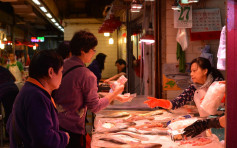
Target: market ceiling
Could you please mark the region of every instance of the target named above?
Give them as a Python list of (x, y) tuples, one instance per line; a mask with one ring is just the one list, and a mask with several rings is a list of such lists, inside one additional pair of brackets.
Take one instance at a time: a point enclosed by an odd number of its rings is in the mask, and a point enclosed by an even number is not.
[[(106, 5), (110, 5), (114, 0), (38, 0), (38, 1), (46, 6), (46, 7), (52, 14), (55, 17), (59, 24), (65, 19), (78, 18), (103, 18), (103, 12), (105, 8)], [(47, 18), (44, 13), (42, 13), (38, 7), (31, 1), (33, 0), (0, 0), (0, 9), (12, 15), (16, 16), (15, 23), (16, 25), (20, 26), (26, 30), (30, 28), (30, 29), (34, 29), (38, 31), (44, 31), (46, 32), (50, 30), (51, 31), (61, 31), (50, 22)]]
[(106, 5), (110, 5), (114, 0), (54, 0), (59, 11), (59, 13), (60, 17), (64, 19), (75, 18), (103, 18), (103, 16), (102, 14), (104, 9)]

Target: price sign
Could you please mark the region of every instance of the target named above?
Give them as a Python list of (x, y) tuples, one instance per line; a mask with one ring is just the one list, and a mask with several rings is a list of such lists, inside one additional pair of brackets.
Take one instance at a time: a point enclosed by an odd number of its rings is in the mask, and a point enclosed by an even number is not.
[(188, 6), (182, 6), (181, 9), (182, 10), (174, 11), (174, 28), (192, 28), (192, 6), (186, 5)]

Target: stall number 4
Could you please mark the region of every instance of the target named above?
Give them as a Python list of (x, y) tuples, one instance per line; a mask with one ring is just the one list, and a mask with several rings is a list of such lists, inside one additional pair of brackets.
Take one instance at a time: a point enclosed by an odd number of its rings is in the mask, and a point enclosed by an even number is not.
[[(185, 20), (188, 21), (189, 20), (189, 12), (190, 12), (190, 7), (181, 7), (181, 10), (178, 10), (180, 12), (180, 15), (178, 20), (185, 21)], [(185, 17), (185, 13), (186, 13), (186, 17)], [(181, 11), (181, 12), (180, 11)], [(185, 18), (186, 18), (186, 19)]]

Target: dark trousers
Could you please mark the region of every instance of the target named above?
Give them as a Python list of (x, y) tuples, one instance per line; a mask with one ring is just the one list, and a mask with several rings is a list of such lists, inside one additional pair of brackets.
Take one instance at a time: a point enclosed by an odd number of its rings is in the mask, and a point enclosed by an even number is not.
[[(19, 91), (18, 89), (14, 89), (12, 90), (11, 90), (5, 93), (0, 99), (2, 103), (4, 110), (5, 113), (4, 124), (6, 126), (8, 119), (12, 111), (13, 105), (16, 97)], [(5, 136), (8, 137), (9, 137), (8, 133), (6, 132), (5, 131)]]
[(86, 148), (86, 137), (85, 135), (73, 133), (65, 129), (60, 127), (60, 130), (64, 131), (69, 133), (70, 138), (69, 143), (66, 148)]
[(9, 117), (12, 111), (12, 108), (16, 97), (19, 91), (16, 89), (17, 90), (12, 90), (4, 94), (2, 98), (1, 97), (2, 104), (4, 108), (5, 114), (5, 118), (4, 120), (5, 124), (6, 124)]

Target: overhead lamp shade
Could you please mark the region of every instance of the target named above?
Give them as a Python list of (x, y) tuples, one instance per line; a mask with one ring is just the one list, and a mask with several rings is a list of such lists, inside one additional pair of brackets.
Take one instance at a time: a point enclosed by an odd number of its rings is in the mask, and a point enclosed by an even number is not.
[(175, 10), (181, 10), (181, 7), (178, 1), (180, 0), (174, 0), (174, 4), (172, 5), (172, 9)]
[(199, 2), (199, 0), (187, 0), (191, 3), (195, 3)]
[(181, 10), (181, 6), (172, 6), (172, 9), (175, 10)]
[(12, 41), (4, 41), (3, 44), (8, 44), (12, 43)]
[(155, 41), (154, 36), (149, 34), (146, 34), (140, 38), (140, 41), (143, 42), (150, 44), (154, 43)]
[(105, 27), (100, 27), (98, 31), (98, 33), (112, 33), (114, 30), (111, 28), (106, 27), (108, 28)]
[(112, 14), (109, 19), (105, 20), (101, 27), (99, 28), (98, 33), (111, 33), (116, 29), (122, 25), (122, 22)]
[(131, 9), (141, 9), (142, 8), (142, 4), (140, 0), (133, 0), (131, 4)]
[(21, 42), (16, 40), (15, 43), (16, 47), (17, 46), (23, 45)]

